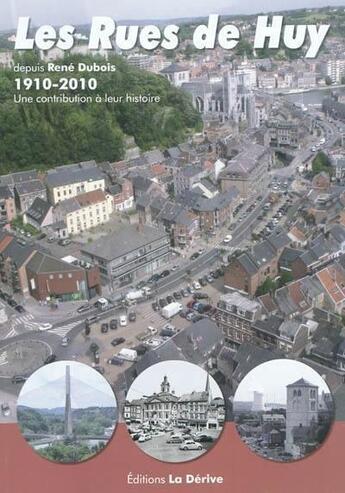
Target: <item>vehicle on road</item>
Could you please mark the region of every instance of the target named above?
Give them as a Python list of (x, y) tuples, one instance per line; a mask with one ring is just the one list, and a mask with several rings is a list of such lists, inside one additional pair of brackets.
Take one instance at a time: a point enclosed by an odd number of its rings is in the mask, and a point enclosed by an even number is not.
[(202, 450), (203, 447), (198, 443), (192, 440), (186, 440), (180, 445), (179, 449), (182, 450)]
[(132, 311), (132, 313), (131, 311), (128, 315), (128, 320), (131, 322), (135, 322), (136, 320), (136, 313)]
[(117, 319), (111, 319), (110, 322), (110, 329), (112, 330), (116, 330), (118, 327), (118, 323)]
[(70, 338), (67, 336), (65, 336), (61, 341), (61, 346), (66, 347), (68, 346), (70, 342)]
[(14, 376), (13, 376), (11, 380), (12, 384), (24, 383), (27, 379), (28, 378), (22, 375), (16, 375)]
[(45, 365), (52, 363), (56, 361), (57, 357), (55, 354), (52, 354), (50, 355), (45, 359), (44, 364)]
[(67, 245), (71, 244), (71, 240), (67, 238), (63, 239), (60, 239), (58, 242), (59, 245), (62, 246), (69, 246)]
[(6, 402), (1, 405), (1, 412), (4, 417), (6, 417), (10, 416), (11, 412), (9, 405), (7, 402)]
[(121, 315), (119, 319), (119, 322), (120, 326), (127, 326), (127, 316), (125, 315)]
[(191, 260), (195, 260), (201, 255), (197, 252), (196, 252), (192, 254), (190, 258)]
[(78, 314), (79, 313), (83, 313), (88, 311), (92, 309), (93, 307), (93, 306), (89, 304), (85, 304), (81, 306), (77, 309)]
[(120, 366), (124, 364), (124, 360), (120, 358), (116, 357), (118, 356), (114, 356), (106, 361), (108, 362), (106, 363), (118, 366)]
[(229, 234), (228, 236), (227, 234), (223, 240), (223, 243), (227, 244), (228, 243), (232, 240), (232, 235)]
[(164, 278), (170, 275), (170, 271), (168, 270), (164, 270), (160, 275), (161, 278)]
[(52, 324), (50, 323), (40, 323), (39, 326), (39, 330), (42, 331), (48, 330), (52, 328)]
[(107, 309), (109, 306), (109, 301), (105, 298), (100, 298), (95, 302), (95, 306), (100, 309), (103, 310)]
[(25, 310), (23, 306), (21, 305), (17, 305), (13, 308), (20, 313), (26, 312), (25, 311)]

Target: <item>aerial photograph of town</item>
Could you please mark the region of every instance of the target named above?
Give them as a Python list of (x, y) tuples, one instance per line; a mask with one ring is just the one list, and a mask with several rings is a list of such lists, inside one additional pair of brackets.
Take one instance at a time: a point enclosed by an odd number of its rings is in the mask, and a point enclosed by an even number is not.
[(241, 382), (234, 397), (234, 419), (238, 431), (243, 441), (252, 451), (265, 458), (277, 461), (290, 461), (303, 458), (318, 448), (325, 439), (333, 421), (334, 409), (333, 400), (327, 384), (317, 372), (305, 364), (297, 361), (284, 359), (276, 359), (262, 364), (251, 370)]
[(148, 368), (135, 379), (128, 392), (123, 413), (130, 436), (143, 451), (152, 457), (167, 462), (184, 462), (200, 456), (212, 447), (221, 433), (225, 419), (225, 404), (220, 388), (214, 380), (206, 371), (198, 366), (186, 361), (176, 360), (170, 360), (158, 363)]
[[(192, 391), (203, 394), (204, 404), (226, 421), (234, 420), (234, 396), (245, 376), (258, 365), (275, 360), (291, 360), (308, 366), (321, 376), (333, 398), (335, 419), (345, 418), (345, 7), (336, 6), (265, 12), (268, 16), (283, 15), (286, 25), (331, 24), (329, 31), (315, 58), (308, 57), (309, 41), (298, 48), (253, 48), (258, 11), (242, 15), (221, 11), (219, 26), (230, 23), (238, 27), (242, 36), (233, 50), (225, 49), (216, 42), (213, 49), (197, 49), (191, 39), (195, 26), (207, 22), (207, 18), (189, 16), (187, 0), (184, 16), (175, 21), (180, 27), (178, 47), (146, 50), (139, 45), (130, 50), (88, 50), (89, 24), (76, 25), (75, 42), (71, 50), (15, 50), (16, 28), (0, 30), (0, 423), (17, 422), (17, 399), (22, 387), (35, 371), (65, 361), (87, 364), (107, 380), (116, 395), (120, 416), (127, 422), (132, 439), (150, 455), (154, 445), (174, 433), (197, 449), (181, 451), (179, 439), (168, 449), (177, 453), (161, 460), (183, 461), (190, 454), (198, 455), (212, 444), (214, 430), (207, 430), (207, 415), (202, 425), (180, 420), (178, 413), (166, 423), (147, 413), (148, 401), (156, 394), (169, 396), (171, 404)], [(59, 89), (44, 89), (48, 64), (88, 66), (90, 71), (73, 72), (73, 77), (97, 80), (97, 94), (123, 95), (123, 102), (55, 102), (46, 98), (62, 93)], [(129, 398), (131, 386), (137, 377), (155, 364), (170, 360), (196, 365), (207, 372), (197, 386), (184, 390), (175, 385), (172, 372), (161, 373), (155, 387)], [(279, 447), (272, 450), (258, 430), (257, 448), (278, 460), (298, 458), (310, 452), (308, 443), (299, 448), (293, 438), (288, 443), (288, 397), (273, 413), (283, 415), (286, 434), (279, 434)], [(57, 405), (59, 426), (51, 430), (48, 406), (42, 440), (46, 446), (54, 433), (68, 442), (71, 429), (63, 424), (64, 403)], [(244, 420), (242, 437), (252, 441), (251, 425), (261, 427), (271, 411), (264, 407), (250, 424)], [(317, 383), (302, 373), (283, 384), (306, 388)], [(217, 395), (207, 389), (211, 379), (219, 385), (224, 406), (216, 406)], [(65, 89), (65, 96), (93, 96), (90, 85), (81, 90)], [(26, 104), (19, 95), (46, 97), (44, 104)], [(24, 78), (37, 78), (36, 87), (20, 87)], [(24, 434), (36, 441), (35, 431), (24, 426)], [(14, 67), (37, 69), (34, 73), (16, 72)], [(315, 390), (319, 404), (323, 387), (320, 383)], [(79, 415), (72, 427), (78, 440)], [(62, 74), (49, 72), (51, 81), (58, 81)], [(25, 409), (18, 407), (18, 416), (29, 418)], [(143, 401), (133, 409), (132, 397)], [(173, 22), (162, 17), (160, 27)], [(262, 393), (263, 382), (258, 382), (256, 392)], [(37, 25), (33, 21), (30, 32), (34, 34)], [(94, 69), (106, 65), (107, 71)]]
[(50, 460), (62, 463), (75, 463), (88, 459), (103, 449), (113, 434), (117, 418), (117, 403), (113, 392), (108, 382), (97, 372), (88, 366), (77, 362), (60, 361), (49, 366), (43, 366), (31, 375), (23, 387), (18, 398), (17, 407), (18, 422), (22, 435), (38, 454)]

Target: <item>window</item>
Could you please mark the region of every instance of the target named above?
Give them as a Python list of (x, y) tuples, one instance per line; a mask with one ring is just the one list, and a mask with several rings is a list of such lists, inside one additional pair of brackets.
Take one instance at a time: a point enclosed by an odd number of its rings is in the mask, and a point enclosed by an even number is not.
[(72, 278), (72, 273), (68, 273), (68, 278)]
[(58, 278), (59, 276), (59, 279), (62, 279), (63, 278), (63, 274), (59, 274)]
[(52, 274), (50, 274), (49, 277), (49, 279), (52, 279), (50, 280), (54, 279), (54, 275)]
[(311, 410), (311, 411), (315, 411), (316, 409), (316, 402), (314, 401), (311, 402), (311, 408), (310, 406)]

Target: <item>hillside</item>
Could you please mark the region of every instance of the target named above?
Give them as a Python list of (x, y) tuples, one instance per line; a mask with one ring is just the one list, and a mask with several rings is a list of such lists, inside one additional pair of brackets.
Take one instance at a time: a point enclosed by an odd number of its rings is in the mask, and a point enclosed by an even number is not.
[[(137, 144), (145, 151), (155, 146), (163, 148), (177, 144), (185, 140), (192, 130), (201, 128), (200, 117), (193, 108), (189, 96), (173, 87), (164, 78), (129, 66), (122, 58), (114, 56), (109, 58), (109, 62), (116, 65), (117, 70), (113, 72), (60, 74), (48, 72), (31, 74), (31, 78), (48, 76), (55, 82), (61, 77), (95, 77), (98, 81), (97, 91), (78, 91), (83, 95), (107, 93), (111, 95), (138, 94), (148, 94), (160, 96), (160, 103), (141, 104), (125, 103), (118, 104), (108, 103), (74, 104), (66, 103), (26, 104), (13, 102), (15, 92), (15, 79), (19, 75), (9, 70), (0, 70), (0, 167), (3, 172), (25, 169), (29, 167), (44, 168), (67, 163), (93, 159), (114, 161), (122, 158), (124, 154), (124, 139), (126, 135), (133, 136)], [(95, 62), (104, 63), (104, 59), (81, 56), (69, 56), (60, 63)], [(50, 91), (22, 91), (22, 95), (39, 94), (45, 95), (62, 94), (58, 90)], [(37, 63), (34, 54), (25, 54), (25, 63), (31, 66)], [(76, 94), (72, 92), (64, 92), (69, 95)]]

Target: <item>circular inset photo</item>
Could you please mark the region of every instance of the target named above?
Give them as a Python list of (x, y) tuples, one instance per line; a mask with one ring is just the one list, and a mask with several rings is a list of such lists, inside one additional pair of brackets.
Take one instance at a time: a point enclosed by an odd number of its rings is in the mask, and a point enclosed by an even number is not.
[(184, 361), (171, 360), (158, 363), (148, 368), (137, 377), (129, 389), (124, 408), (124, 417), (131, 437), (142, 451), (154, 458), (167, 462), (179, 463), (191, 460), (202, 455), (212, 447), (219, 437), (223, 427), (225, 415), (224, 400), (221, 390), (213, 378), (204, 370), (198, 366)]
[(101, 451), (107, 444), (114, 432), (118, 416), (116, 399), (110, 386), (103, 376), (89, 366), (75, 361), (59, 361), (42, 367), (32, 374), (25, 383), (20, 392), (17, 403), (17, 418), (21, 433), (33, 449), (41, 456), (49, 460), (61, 463), (77, 463), (88, 459)]
[(282, 462), (294, 461), (305, 457), (320, 447), (327, 435), (333, 421), (334, 413), (333, 398), (327, 385), (321, 376), (309, 366), (301, 362), (287, 359), (276, 359), (262, 364), (253, 369), (243, 378), (236, 391), (233, 404), (234, 418), (237, 430), (242, 440), (253, 452), (266, 459)]

